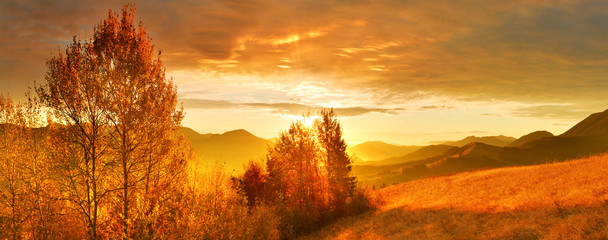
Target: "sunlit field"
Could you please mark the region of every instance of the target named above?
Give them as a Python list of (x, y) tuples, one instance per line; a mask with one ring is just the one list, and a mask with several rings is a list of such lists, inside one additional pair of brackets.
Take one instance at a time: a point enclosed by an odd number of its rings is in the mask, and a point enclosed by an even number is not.
[(604, 239), (608, 238), (608, 154), (564, 162), (523, 167), (516, 167), (464, 173), (420, 180), (395, 185), (375, 191), (385, 203), (377, 210), (361, 216), (343, 219), (304, 239)]

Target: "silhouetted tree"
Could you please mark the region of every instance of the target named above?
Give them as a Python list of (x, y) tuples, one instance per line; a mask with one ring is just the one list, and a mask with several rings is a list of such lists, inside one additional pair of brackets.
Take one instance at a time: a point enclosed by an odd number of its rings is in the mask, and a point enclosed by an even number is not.
[(250, 161), (246, 167), (243, 176), (243, 190), (247, 198), (249, 207), (251, 208), (255, 206), (257, 202), (261, 201), (265, 197), (266, 187), (266, 181), (267, 177), (263, 168), (259, 162)]
[(321, 216), (326, 204), (324, 197), (325, 195), (323, 185), (324, 181), (319, 159), (319, 153), (316, 138), (313, 129), (308, 127), (300, 121), (291, 124), (288, 130), (280, 133), (278, 140), (270, 150), (267, 156), (268, 182), (270, 188), (274, 195), (274, 199), (285, 206), (285, 211), (280, 214), (283, 219), (282, 223), (283, 235), (298, 234), (310, 231), (318, 227)]
[(356, 179), (350, 175), (351, 171), (351, 159), (346, 152), (347, 146), (342, 136), (342, 132), (341, 125), (333, 109), (324, 109), (319, 112), (320, 118), (315, 120), (314, 125), (317, 137), (321, 150), (321, 160), (326, 171), (329, 190), (329, 201), (331, 209), (336, 216), (340, 216), (346, 213), (347, 200), (352, 197), (356, 186)]

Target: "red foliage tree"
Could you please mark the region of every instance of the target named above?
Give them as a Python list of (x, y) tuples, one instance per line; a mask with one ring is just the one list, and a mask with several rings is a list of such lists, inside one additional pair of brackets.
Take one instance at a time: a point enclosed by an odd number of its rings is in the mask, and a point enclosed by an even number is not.
[(250, 161), (248, 165), (246, 166), (246, 170), (243, 176), (243, 191), (244, 191), (248, 201), (248, 204), (250, 208), (255, 206), (257, 202), (261, 201), (265, 196), (266, 179), (267, 177), (263, 168), (261, 164), (253, 161)]

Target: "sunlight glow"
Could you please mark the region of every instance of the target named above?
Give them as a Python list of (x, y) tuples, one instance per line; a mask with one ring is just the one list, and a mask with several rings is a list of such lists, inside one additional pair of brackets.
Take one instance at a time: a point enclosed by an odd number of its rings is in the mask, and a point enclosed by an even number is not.
[(300, 118), (299, 120), (306, 126), (310, 128), (312, 128), (314, 124), (315, 120), (319, 119), (319, 116), (300, 116)]

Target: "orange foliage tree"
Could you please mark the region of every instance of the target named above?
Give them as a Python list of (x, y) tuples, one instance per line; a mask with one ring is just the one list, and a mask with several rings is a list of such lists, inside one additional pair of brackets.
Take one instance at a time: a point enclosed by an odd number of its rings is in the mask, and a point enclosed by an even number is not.
[(335, 217), (343, 216), (347, 210), (347, 200), (354, 195), (356, 184), (355, 177), (350, 176), (351, 168), (351, 159), (346, 152), (347, 145), (342, 136), (341, 125), (333, 109), (324, 109), (319, 114), (320, 118), (315, 120), (314, 125), (316, 132), (318, 142), (321, 152), (320, 156), (324, 167), (328, 183), (329, 207)]
[(158, 235), (166, 221), (172, 194), (166, 193), (182, 180), (180, 176), (184, 165), (189, 156), (184, 140), (178, 134), (184, 111), (176, 108), (177, 98), (176, 89), (171, 80), (165, 78), (165, 71), (160, 60), (160, 53), (156, 54), (143, 25), (133, 26), (135, 7), (127, 5), (123, 9), (121, 17), (111, 11), (103, 22), (94, 28), (93, 38), (84, 42), (74, 40), (63, 53), (47, 61), (48, 70), (45, 85), (37, 88), (38, 96), (46, 106), (50, 108), (53, 116), (62, 126), (60, 134), (56, 134), (65, 151), (58, 163), (64, 188), (72, 203), (76, 205), (87, 224), (89, 238), (96, 239), (102, 236), (116, 238), (126, 238)]
[(281, 132), (277, 141), (274, 146), (267, 155), (267, 166), (269, 178), (269, 183), (272, 190), (285, 206), (287, 211), (282, 213), (283, 222), (288, 224), (283, 229), (284, 234), (292, 234), (287, 231), (292, 231), (296, 234), (303, 232), (309, 231), (316, 228), (317, 222), (321, 215), (324, 206), (321, 174), (319, 165), (318, 150), (313, 130), (309, 128), (301, 121), (295, 121), (287, 131)]
[[(348, 204), (353, 195), (355, 187), (355, 178), (350, 176), (351, 166), (351, 159), (346, 153), (346, 144), (342, 137), (342, 130), (333, 109), (325, 109), (319, 113), (320, 119), (316, 120), (313, 127), (308, 127), (301, 121), (294, 122), (287, 131), (281, 132), (277, 141), (266, 156), (267, 172), (267, 184), (270, 191), (268, 198), (272, 199), (281, 206), (279, 214), (282, 218), (282, 237), (288, 237), (313, 230), (335, 217), (341, 216), (348, 212)], [(245, 175), (244, 182), (245, 187), (252, 184), (250, 178)], [(247, 192), (248, 196), (253, 194)], [(303, 117), (311, 117), (307, 115)]]
[(0, 156), (0, 231), (0, 237), (14, 239), (19, 239), (24, 229), (26, 220), (30, 217), (31, 207), (28, 203), (30, 196), (27, 190), (27, 183), (25, 177), (26, 173), (22, 163), (23, 157), (25, 154), (24, 142), (27, 138), (28, 133), (26, 127), (19, 125), (23, 123), (24, 117), (22, 109), (15, 105), (10, 97), (0, 96), (0, 149), (2, 150)]
[(32, 239), (46, 239), (60, 235), (67, 237), (80, 237), (68, 229), (65, 224), (71, 224), (70, 220), (65, 217), (66, 213), (63, 209), (63, 204), (59, 199), (58, 189), (52, 180), (52, 169), (48, 162), (51, 156), (49, 143), (47, 139), (47, 128), (40, 127), (43, 123), (38, 105), (33, 100), (26, 103), (14, 103), (11, 98), (0, 95), (0, 238), (15, 239), (27, 238)]

